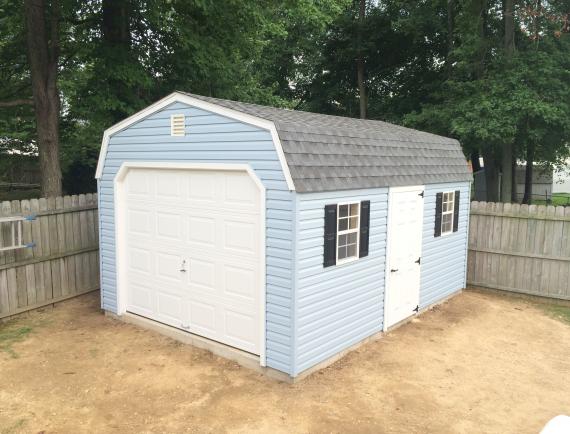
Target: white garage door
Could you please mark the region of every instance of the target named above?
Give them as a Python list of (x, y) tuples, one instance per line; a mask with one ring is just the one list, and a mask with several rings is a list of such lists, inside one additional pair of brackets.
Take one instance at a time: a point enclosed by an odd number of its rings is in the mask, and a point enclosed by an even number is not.
[(126, 176), (124, 194), (126, 210), (126, 263), (127, 310), (132, 312), (256, 354), (260, 353), (261, 255), (260, 240), (261, 232), (260, 191), (246, 171), (225, 171), (146, 169), (131, 169)]

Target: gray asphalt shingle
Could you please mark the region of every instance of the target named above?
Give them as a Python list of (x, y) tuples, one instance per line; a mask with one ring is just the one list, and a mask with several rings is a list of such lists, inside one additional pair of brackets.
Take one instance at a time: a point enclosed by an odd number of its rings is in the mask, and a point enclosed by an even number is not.
[(315, 192), (393, 186), (418, 185), (472, 180), (465, 157), (457, 140), (396, 125), (381, 121), (356, 119), (283, 109), (214, 98), (181, 92), (195, 98), (267, 120), (272, 121), (275, 125), (295, 187), (297, 192)]

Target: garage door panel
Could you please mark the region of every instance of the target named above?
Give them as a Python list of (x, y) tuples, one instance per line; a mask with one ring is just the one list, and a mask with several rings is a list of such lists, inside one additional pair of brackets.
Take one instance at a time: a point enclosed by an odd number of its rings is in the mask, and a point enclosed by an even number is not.
[(202, 302), (195, 300), (189, 302), (190, 308), (190, 328), (195, 332), (210, 338), (218, 340), (222, 338), (217, 331), (218, 327), (217, 326), (218, 321), (216, 320), (217, 314), (217, 307), (214, 303)]
[(215, 294), (218, 286), (216, 281), (219, 274), (216, 269), (219, 268), (214, 261), (204, 260), (199, 260), (194, 258), (190, 259), (189, 268), (189, 283), (190, 289), (195, 288), (199, 288), (200, 290)]
[(225, 336), (229, 337), (228, 341), (242, 347), (246, 347), (255, 348), (257, 339), (257, 332), (259, 325), (253, 315), (250, 315), (228, 308), (224, 310), (224, 322)]
[(182, 183), (183, 179), (182, 174), (178, 171), (167, 171), (157, 171), (155, 176), (156, 188), (156, 196), (162, 200), (167, 199), (171, 199), (180, 200), (182, 197)]
[(129, 253), (129, 261), (128, 265), (131, 270), (150, 276), (152, 272), (152, 253), (146, 249), (143, 248), (131, 247)]
[(131, 308), (134, 308), (135, 313), (141, 314), (146, 316), (151, 315), (154, 311), (154, 293), (153, 288), (149, 286), (138, 282), (130, 282), (130, 298)]
[(187, 199), (191, 201), (195, 201), (199, 203), (207, 203), (214, 204), (217, 202), (218, 180), (218, 175), (213, 175), (209, 172), (195, 172), (188, 175), (188, 183), (187, 181), (188, 188)]
[(172, 325), (176, 327), (180, 327), (184, 324), (183, 307), (183, 299), (182, 295), (177, 295), (160, 290), (156, 290), (156, 313), (158, 320)]
[(149, 198), (149, 196), (153, 195), (152, 188), (151, 188), (153, 177), (152, 173), (134, 170), (129, 173), (126, 183), (126, 191), (128, 199), (145, 198)]
[(187, 270), (187, 264), (182, 254), (161, 252), (157, 252), (155, 255), (156, 266), (156, 278), (161, 279), (170, 280), (168, 281), (182, 283), (185, 279), (185, 273), (180, 271), (183, 267)]
[(146, 210), (136, 209), (129, 209), (127, 215), (127, 230), (129, 234), (140, 236), (145, 236), (149, 237), (153, 235), (152, 226), (152, 212)]
[(128, 310), (161, 322), (258, 354), (260, 346), (260, 294), (261, 252), (260, 239), (261, 213), (260, 192), (247, 173), (145, 169), (137, 169), (127, 173), (127, 263)]
[(257, 226), (253, 223), (242, 221), (225, 219), (223, 222), (223, 233), (224, 235), (222, 248), (233, 253), (242, 254), (247, 254), (254, 255), (258, 250), (257, 236), (258, 230)]
[(183, 217), (178, 213), (161, 211), (156, 213), (155, 223), (156, 231), (156, 237), (164, 239), (168, 241), (180, 242), (183, 235), (183, 230), (182, 225)]
[(250, 302), (255, 301), (256, 290), (258, 286), (256, 283), (257, 275), (258, 277), (257, 271), (253, 265), (249, 267), (236, 265), (224, 264), (222, 266), (223, 270), (222, 275), (224, 280), (222, 288), (223, 288), (223, 296), (235, 297)]
[(212, 217), (194, 216), (190, 215), (187, 219), (188, 225), (188, 242), (194, 243), (209, 247), (216, 248), (216, 219)]

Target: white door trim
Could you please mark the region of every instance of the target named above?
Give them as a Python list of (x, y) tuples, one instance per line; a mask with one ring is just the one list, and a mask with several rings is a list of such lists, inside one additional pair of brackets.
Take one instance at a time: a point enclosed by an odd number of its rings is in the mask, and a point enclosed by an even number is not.
[(145, 118), (167, 106), (176, 102), (180, 102), (192, 106), (256, 126), (269, 131), (270, 132), (287, 185), (290, 191), (295, 191), (294, 184), (274, 122), (215, 104), (179, 92), (175, 92), (116, 124), (104, 131), (100, 153), (96, 170), (95, 178), (101, 178), (109, 144), (110, 138), (112, 135)]
[[(394, 193), (414, 191), (422, 191), (425, 193), (425, 185), (415, 185), (417, 186), (393, 187), (389, 187), (388, 200), (388, 209), (386, 233), (386, 252), (385, 269), (384, 302), (384, 307), (383, 330), (385, 333), (389, 327), (389, 318), (388, 309), (390, 294), (389, 296), (390, 278), (390, 251), (391, 239), (390, 228), (391, 223), (395, 217), (393, 214), (393, 205), (392, 207)], [(423, 209), (422, 211), (422, 221), (423, 219)]]
[(126, 295), (127, 291), (126, 286), (126, 267), (122, 266), (127, 262), (125, 257), (126, 251), (126, 219), (125, 212), (126, 204), (124, 190), (124, 181), (129, 170), (135, 168), (161, 169), (238, 171), (246, 171), (259, 190), (260, 194), (260, 217), (261, 223), (259, 228), (260, 236), (261, 272), (259, 278), (260, 302), (259, 322), (260, 332), (260, 363), (262, 367), (266, 366), (266, 329), (265, 325), (266, 311), (266, 207), (266, 189), (251, 167), (247, 164), (199, 163), (173, 162), (123, 162), (114, 179), (115, 236), (116, 247), (117, 301), (117, 315), (125, 314), (127, 305)]

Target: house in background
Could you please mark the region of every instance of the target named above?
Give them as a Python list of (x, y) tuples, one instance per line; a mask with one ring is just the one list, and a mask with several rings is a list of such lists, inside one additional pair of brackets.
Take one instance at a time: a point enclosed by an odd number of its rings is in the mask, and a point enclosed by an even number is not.
[[(533, 171), (533, 182), (532, 200), (546, 200), (552, 198), (553, 188), (553, 172), (543, 170), (536, 166)], [(485, 173), (484, 167), (473, 174), (474, 179), (473, 188), (473, 199), (477, 201), (487, 201)], [(522, 201), (525, 189), (525, 177), (526, 165), (517, 165), (516, 172), (517, 196), (519, 201)]]
[(561, 168), (562, 169), (554, 171), (554, 176), (553, 193), (570, 193), (570, 160), (567, 160), (565, 167)]
[(462, 290), (465, 286), (470, 183), (472, 178), (458, 141), (378, 121), (343, 118), (235, 102), (176, 92), (106, 131), (97, 170), (100, 215), (101, 303), (105, 311), (207, 347), (212, 351), (290, 381), (338, 358), (343, 352)]

